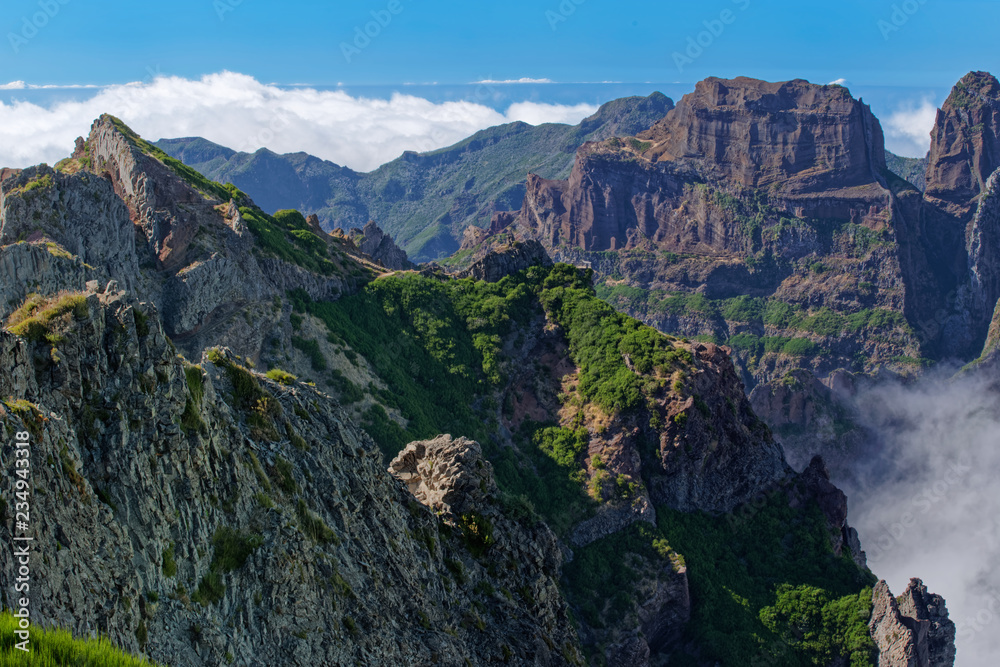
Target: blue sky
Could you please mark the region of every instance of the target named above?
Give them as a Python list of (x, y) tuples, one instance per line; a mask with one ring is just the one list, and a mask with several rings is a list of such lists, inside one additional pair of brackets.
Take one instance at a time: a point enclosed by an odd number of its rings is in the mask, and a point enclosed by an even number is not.
[[(6, 76), (35, 83), (120, 83), (144, 78), (147, 67), (190, 78), (226, 69), (249, 74), (264, 82), (328, 84), (395, 84), (409, 81), (463, 83), (482, 79), (548, 78), (558, 81), (692, 82), (707, 76), (747, 75), (775, 80), (799, 77), (822, 82), (839, 78), (866, 85), (947, 86), (968, 70), (996, 68), (999, 51), (995, 48), (996, 26), (1000, 24), (1000, 3), (980, 1), (909, 0), (918, 9), (886, 40), (877, 22), (892, 20), (894, 5), (902, 8), (905, 2), (880, 0), (811, 3), (782, 0), (712, 0), (705, 2), (574, 0), (509, 0), (505, 2), (398, 0), (396, 15), (388, 11), (391, 0), (267, 2), (263, 0), (174, 0), (164, 3), (112, 0), (98, 4), (81, 0), (6, 0), (0, 14), (4, 34), (16, 33), (48, 2), (59, 10), (16, 55), (7, 42), (0, 51)], [(679, 73), (671, 57), (726, 9), (737, 16), (690, 67)], [(392, 19), (360, 54), (347, 63), (340, 47), (373, 20), (371, 12), (384, 12)]]
[[(370, 127), (365, 140), (392, 133), (406, 113), (416, 113), (426, 125), (375, 147), (362, 141), (353, 152), (285, 129), (274, 141), (275, 150), (312, 150), (322, 156), (363, 170), (408, 148), (423, 149), (461, 138), (457, 132), (505, 120), (577, 122), (600, 103), (624, 94), (646, 94), (658, 89), (676, 99), (704, 77), (745, 75), (772, 80), (805, 78), (820, 84), (844, 79), (856, 96), (863, 96), (887, 126), (889, 148), (915, 156), (924, 150), (934, 111), (956, 80), (972, 69), (1000, 70), (995, 34), (1000, 21), (1000, 2), (949, 0), (841, 0), (819, 4), (781, 0), (712, 0), (701, 2), (630, 0), (515, 0), (499, 3), (428, 0), (369, 0), (350, 2), (235, 0), (175, 0), (165, 3), (112, 0), (97, 4), (83, 0), (6, 0), (0, 12), (0, 82), (22, 82), (0, 92), (0, 120), (10, 123), (14, 105), (22, 105), (20, 118), (58, 118), (65, 125), (46, 134), (51, 142), (85, 132), (95, 105), (81, 104), (102, 94), (106, 88), (36, 90), (30, 86), (119, 86), (133, 81), (152, 87), (158, 77), (172, 77), (174, 96), (215, 94), (215, 87), (194, 85), (207, 76), (229, 71), (284, 90), (301, 83), (325, 91), (344, 91), (354, 99), (390, 100), (396, 92), (433, 103), (395, 106), (383, 125)], [(115, 88), (97, 101), (152, 138), (195, 133), (232, 144), (235, 136), (194, 97), (189, 112), (175, 105), (176, 128), (147, 108), (169, 92), (145, 95)], [(15, 154), (0, 148), (0, 162), (11, 164), (55, 156), (55, 143), (37, 147), (29, 141)], [(240, 95), (231, 94), (224, 108), (232, 118), (280, 94), (259, 90), (237, 115)], [(486, 96), (471, 81), (524, 79), (549, 80), (559, 84), (492, 87)], [(241, 134), (271, 136), (253, 123), (273, 124), (273, 118), (234, 120)], [(442, 106), (460, 99), (489, 109), (464, 108), (449, 132), (447, 118), (457, 119), (457, 108)], [(327, 131), (357, 131), (359, 126), (327, 124)], [(601, 86), (580, 86), (580, 82), (618, 82)], [(523, 101), (535, 107), (510, 109)], [(261, 142), (241, 141), (250, 150)], [(295, 125), (306, 116), (296, 112)]]

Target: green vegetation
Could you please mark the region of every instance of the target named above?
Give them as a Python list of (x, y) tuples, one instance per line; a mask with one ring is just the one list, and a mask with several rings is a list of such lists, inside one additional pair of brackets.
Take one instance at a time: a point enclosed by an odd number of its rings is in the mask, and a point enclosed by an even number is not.
[(302, 532), (312, 540), (317, 543), (324, 544), (334, 543), (339, 545), (339, 540), (333, 530), (319, 517), (309, 509), (304, 500), (299, 499), (296, 510), (296, 512)]
[(209, 361), (225, 372), (232, 385), (232, 394), (235, 407), (243, 412), (254, 436), (258, 438), (276, 441), (279, 437), (274, 420), (283, 414), (281, 404), (268, 392), (263, 389), (254, 375), (247, 369), (223, 357), (217, 349), (210, 349), (207, 354)]
[(343, 373), (336, 369), (331, 369), (330, 377), (326, 382), (337, 394), (341, 404), (348, 405), (360, 401), (364, 396), (364, 392), (346, 377)]
[(295, 383), (297, 379), (296, 376), (280, 369), (275, 368), (270, 370), (266, 373), (266, 377), (282, 385), (289, 386)]
[(6, 612), (0, 615), (0, 666), (5, 667), (11, 666), (48, 667), (52, 665), (73, 665), (77, 667), (149, 667), (154, 664), (142, 658), (127, 654), (105, 638), (89, 639), (75, 639), (70, 632), (60, 629), (43, 629), (33, 624), (29, 630), (30, 652), (26, 653), (14, 647), (22, 640), (14, 634), (18, 627), (18, 619)]
[(161, 568), (164, 576), (170, 578), (175, 577), (177, 572), (177, 566), (174, 551), (174, 545), (172, 544), (164, 550), (162, 556), (162, 564)]
[(317, 341), (315, 340), (293, 336), (291, 340), (293, 346), (304, 354), (309, 358), (312, 369), (319, 372), (323, 371), (327, 369), (327, 361), (322, 352)]
[(21, 306), (8, 317), (5, 327), (12, 333), (32, 341), (48, 340), (53, 343), (57, 342), (51, 330), (54, 320), (69, 314), (78, 319), (85, 319), (89, 313), (85, 294), (63, 292), (52, 296), (29, 295)]
[[(722, 517), (677, 512), (663, 507), (657, 508), (659, 530), (674, 549), (685, 555), (694, 606), (686, 638), (700, 646), (703, 659), (717, 660), (726, 665), (745, 665), (747, 656), (761, 656), (762, 664), (811, 665), (822, 649), (850, 658), (856, 667), (875, 663), (855, 660), (864, 647), (856, 639), (867, 634), (867, 616), (871, 608), (872, 574), (860, 571), (847, 554), (838, 558), (832, 553), (823, 516), (815, 504), (795, 510), (790, 508), (784, 495), (777, 492), (759, 510), (747, 509), (747, 514)], [(808, 641), (788, 642), (785, 638), (811, 628), (791, 625), (805, 611), (782, 586), (819, 588), (824, 603), (814, 610), (820, 616), (809, 620), (824, 632), (821, 639), (807, 633)], [(858, 611), (844, 614), (847, 607)]]
[(615, 534), (601, 539), (581, 549), (575, 549), (573, 561), (565, 565), (563, 571), (568, 597), (590, 626), (602, 629), (608, 620), (616, 620), (632, 610), (635, 601), (631, 593), (634, 585), (647, 573), (663, 572), (668, 565), (675, 569), (680, 562), (658, 530), (643, 522), (638, 522)]
[[(580, 369), (579, 392), (608, 412), (623, 412), (636, 408), (642, 403), (644, 387), (640, 374), (667, 378), (673, 371), (694, 361), (689, 351), (675, 347), (669, 338), (653, 329), (617, 312), (610, 306), (594, 297), (594, 292), (589, 286), (591, 275), (589, 269), (584, 275), (568, 265), (557, 265), (546, 278), (540, 300), (550, 314), (563, 328), (569, 341), (571, 356)], [(635, 370), (629, 368), (626, 359), (630, 361)]]
[(839, 657), (847, 658), (851, 667), (864, 667), (875, 664), (875, 646), (868, 631), (868, 623), (872, 610), (872, 588), (866, 588), (856, 595), (847, 595), (835, 599), (826, 591), (816, 587), (782, 584), (777, 591), (777, 598), (774, 605), (760, 611), (760, 620), (770, 631), (780, 636), (787, 645), (806, 657), (814, 665), (832, 665)]
[(304, 218), (297, 211), (280, 211), (272, 217), (259, 209), (245, 207), (239, 207), (240, 213), (254, 237), (258, 247), (268, 254), (316, 273), (324, 275), (334, 275), (338, 269), (336, 264), (331, 261), (326, 242), (309, 230)]
[(244, 533), (228, 527), (220, 526), (212, 537), (213, 557), (209, 567), (209, 571), (201, 580), (196, 591), (192, 592), (191, 599), (205, 606), (220, 601), (225, 593), (225, 586), (222, 580), (222, 575), (242, 568), (252, 553), (263, 544), (263, 538), (257, 534)]
[[(387, 456), (393, 456), (410, 440), (432, 437), (443, 432), (460, 433), (486, 442), (490, 439), (481, 414), (473, 408), (474, 399), (500, 384), (500, 343), (519, 322), (526, 322), (537, 308), (532, 297), (542, 272), (540, 268), (530, 279), (524, 275), (507, 278), (495, 284), (465, 280), (443, 282), (410, 274), (387, 276), (368, 285), (361, 293), (333, 302), (314, 302), (302, 291), (288, 293), (295, 311), (313, 314), (327, 325), (333, 339), (345, 342), (350, 349), (364, 356), (388, 388), (393, 404), (409, 422), (405, 430), (390, 419), (382, 407), (376, 404), (363, 415), (364, 424)], [(349, 387), (336, 374), (333, 381)]]
[[(388, 389), (368, 389), (379, 401), (362, 413), (362, 425), (390, 458), (408, 442), (447, 433), (460, 434), (479, 440), (495, 467), (497, 483), (509, 498), (522, 498), (539, 510), (559, 534), (593, 512), (594, 502), (586, 495), (583, 456), (589, 437), (585, 429), (561, 429), (554, 425), (525, 421), (516, 435), (519, 450), (498, 447), (491, 434), (489, 409), (495, 390), (503, 384), (502, 347), (546, 310), (568, 336), (572, 359), (581, 369), (580, 393), (609, 412), (639, 409), (653, 393), (664, 391), (671, 373), (691, 362), (690, 352), (675, 346), (671, 339), (620, 314), (594, 296), (589, 274), (562, 264), (550, 270), (537, 267), (494, 283), (459, 280), (442, 281), (410, 274), (389, 275), (368, 284), (363, 291), (333, 303), (313, 301), (302, 291), (288, 293), (295, 312), (309, 313), (325, 323), (333, 341), (363, 355)], [(406, 420), (405, 428), (392, 419), (384, 406), (398, 410)], [(336, 373), (333, 380), (355, 396), (349, 384)]]
[(204, 429), (205, 425), (201, 415), (201, 405), (204, 393), (203, 378), (202, 379), (203, 369), (198, 365), (185, 365), (184, 369), (188, 393), (181, 419), (181, 426), (183, 431), (188, 434), (199, 432)]

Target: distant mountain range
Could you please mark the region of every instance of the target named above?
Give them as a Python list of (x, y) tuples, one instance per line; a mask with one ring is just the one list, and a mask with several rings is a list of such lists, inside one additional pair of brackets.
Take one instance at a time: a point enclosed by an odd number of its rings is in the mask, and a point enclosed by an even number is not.
[(520, 208), (524, 195), (524, 184), (529, 171), (550, 178), (567, 178), (579, 147), (588, 141), (599, 141), (613, 136), (632, 135), (649, 127), (673, 108), (672, 100), (658, 92), (645, 97), (624, 98), (605, 103), (597, 113), (576, 125), (511, 123), (484, 130), (450, 147), (427, 153), (408, 152), (372, 172), (363, 174), (304, 153), (279, 155), (264, 148), (252, 154), (240, 153), (201, 138), (163, 139), (154, 145), (217, 182), (230, 182), (249, 194), (267, 212), (292, 208), (318, 216), (325, 230), (360, 228), (373, 219), (417, 262), (447, 257), (458, 249), (464, 229), (470, 225), (487, 226), (494, 211)]

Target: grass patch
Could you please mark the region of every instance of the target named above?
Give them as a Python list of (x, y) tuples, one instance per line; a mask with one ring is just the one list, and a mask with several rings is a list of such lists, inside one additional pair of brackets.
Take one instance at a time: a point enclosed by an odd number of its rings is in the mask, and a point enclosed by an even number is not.
[(78, 319), (85, 319), (89, 314), (85, 294), (79, 293), (65, 292), (52, 296), (29, 295), (20, 307), (8, 317), (6, 328), (12, 333), (34, 342), (44, 339), (49, 335), (54, 320), (69, 314)]
[(297, 515), (300, 527), (305, 535), (315, 542), (321, 544), (339, 544), (340, 540), (329, 526), (318, 516), (309, 509), (304, 500), (299, 499), (296, 510)]
[(223, 598), (226, 588), (222, 580), (222, 575), (242, 568), (252, 553), (263, 544), (263, 538), (258, 534), (244, 533), (228, 527), (220, 526), (212, 537), (213, 557), (208, 571), (199, 583), (198, 588), (192, 593), (191, 600), (206, 606), (218, 602)]
[(45, 630), (33, 624), (29, 630), (30, 652), (26, 653), (15, 648), (20, 639), (13, 633), (18, 629), (18, 620), (9, 613), (2, 613), (0, 617), (0, 665), (6, 666), (23, 665), (42, 667), (54, 665), (71, 665), (83, 667), (150, 667), (156, 664), (140, 657), (133, 656), (119, 649), (106, 638), (89, 639), (74, 638), (69, 631), (51, 628)]
[(297, 378), (296, 376), (280, 369), (275, 368), (268, 371), (266, 375), (269, 379), (285, 386), (290, 386), (296, 382)]

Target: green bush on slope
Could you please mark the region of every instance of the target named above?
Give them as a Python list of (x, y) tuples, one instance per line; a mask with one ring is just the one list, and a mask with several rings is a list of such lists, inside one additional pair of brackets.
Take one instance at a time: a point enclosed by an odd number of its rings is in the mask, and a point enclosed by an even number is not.
[(872, 666), (875, 647), (868, 636), (867, 625), (872, 606), (870, 586), (875, 582), (871, 574), (862, 571), (846, 556), (834, 557), (826, 533), (825, 520), (815, 503), (804, 509), (791, 510), (783, 493), (773, 495), (762, 509), (745, 516), (712, 517), (704, 514), (686, 514), (663, 507), (657, 508), (659, 530), (674, 548), (686, 558), (693, 608), (686, 639), (701, 647), (702, 657), (733, 666), (748, 664), (748, 656), (756, 656), (759, 662), (751, 664), (801, 666), (830, 664), (824, 656), (845, 656), (853, 667)]
[(143, 658), (132, 656), (117, 648), (108, 639), (75, 639), (69, 631), (58, 629), (43, 629), (33, 625), (30, 629), (30, 652), (26, 653), (15, 648), (15, 644), (21, 641), (14, 633), (18, 628), (18, 620), (9, 613), (3, 613), (0, 617), (0, 667), (29, 666), (48, 667), (52, 665), (74, 665), (74, 667), (149, 667), (155, 664)]

